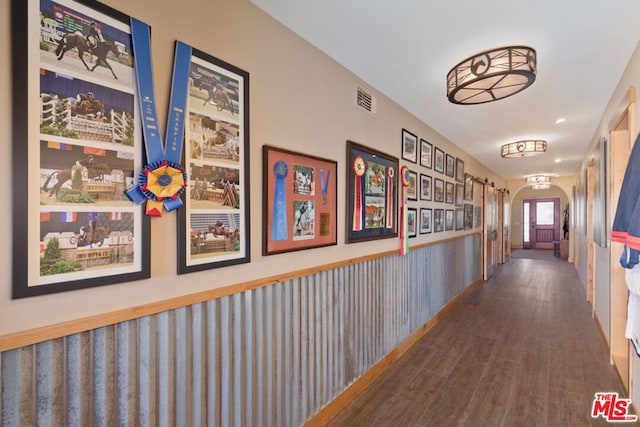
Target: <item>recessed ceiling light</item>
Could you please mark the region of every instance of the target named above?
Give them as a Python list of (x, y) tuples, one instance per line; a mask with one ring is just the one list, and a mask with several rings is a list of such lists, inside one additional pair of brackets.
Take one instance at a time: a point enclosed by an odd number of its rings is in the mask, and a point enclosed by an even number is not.
[(559, 118), (555, 120), (555, 124), (560, 124), (565, 122), (567, 120), (564, 118)]
[(562, 162), (562, 159), (558, 158), (556, 160), (555, 158), (555, 163), (559, 163)]

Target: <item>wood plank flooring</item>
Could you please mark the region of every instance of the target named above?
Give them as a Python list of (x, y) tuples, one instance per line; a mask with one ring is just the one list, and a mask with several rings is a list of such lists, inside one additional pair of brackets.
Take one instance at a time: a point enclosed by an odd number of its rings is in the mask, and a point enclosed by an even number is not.
[(335, 418), (330, 425), (336, 426), (501, 426), (572, 427), (609, 425), (604, 419), (591, 419), (590, 412), (595, 391), (614, 391), (622, 394), (622, 387), (609, 361), (608, 352), (578, 279), (574, 266), (561, 260), (513, 259), (498, 270), (496, 275), (466, 299), (409, 350), (400, 360)]

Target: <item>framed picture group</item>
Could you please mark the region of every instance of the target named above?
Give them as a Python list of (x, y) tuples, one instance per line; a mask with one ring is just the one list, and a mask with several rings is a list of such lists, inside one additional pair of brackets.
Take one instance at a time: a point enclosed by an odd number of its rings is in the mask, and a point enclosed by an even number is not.
[(409, 202), (432, 202), (436, 207), (426, 207), (422, 206), (409, 209), (416, 209), (417, 226), (418, 234), (465, 229), (464, 216), (465, 201), (473, 201), (473, 177), (465, 171), (465, 162), (437, 146), (406, 129), (402, 129), (401, 138), (401, 144), (402, 160), (417, 164), (419, 171), (409, 170), (409, 184), (407, 193)]

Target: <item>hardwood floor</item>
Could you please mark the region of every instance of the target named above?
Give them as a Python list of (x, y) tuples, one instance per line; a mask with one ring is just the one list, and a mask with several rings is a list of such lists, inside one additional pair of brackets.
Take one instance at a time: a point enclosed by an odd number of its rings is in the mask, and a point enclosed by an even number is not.
[(559, 260), (512, 259), (500, 269), (494, 277), (473, 293), (430, 331), (380, 378), (359, 396), (332, 421), (331, 426), (506, 426), (567, 426), (571, 427), (609, 425), (603, 418), (591, 419), (590, 412), (595, 392), (613, 391), (622, 394), (622, 387), (609, 361), (608, 351), (587, 302), (573, 265)]

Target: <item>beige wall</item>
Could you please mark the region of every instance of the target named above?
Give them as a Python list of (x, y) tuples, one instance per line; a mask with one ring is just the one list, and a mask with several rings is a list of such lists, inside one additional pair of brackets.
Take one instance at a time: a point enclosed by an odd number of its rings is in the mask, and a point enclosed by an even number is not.
[[(0, 243), (0, 335), (174, 297), (359, 256), (398, 248), (398, 240), (390, 239), (350, 245), (344, 243), (344, 211), (345, 141), (349, 139), (400, 157), (400, 129), (405, 128), (465, 161), (466, 171), (504, 185), (501, 179), (419, 120), (269, 17), (246, 0), (183, 1), (179, 2), (110, 0), (105, 3), (125, 13), (143, 20), (152, 26), (153, 60), (160, 121), (164, 122), (173, 54), (173, 42), (177, 39), (250, 72), (250, 110), (251, 214), (251, 266), (243, 265), (177, 276), (175, 244), (176, 215), (171, 213), (152, 220), (152, 278), (148, 280), (11, 301), (11, 207), (8, 202), (0, 213), (0, 235), (6, 236)], [(338, 217), (339, 221), (338, 246), (265, 257), (261, 256), (262, 223), (261, 199), (261, 148), (262, 144), (270, 144), (338, 160)], [(10, 0), (0, 0), (0, 92), (4, 94), (0, 99), (0, 140), (5, 141), (5, 150), (9, 149), (11, 138), (11, 41)], [(355, 89), (358, 84), (368, 88), (378, 99), (378, 114), (372, 115), (357, 108), (354, 102)], [(0, 181), (11, 184), (11, 163), (9, 155), (0, 158)], [(454, 232), (420, 236), (410, 242), (414, 244), (451, 237)], [(480, 199), (479, 191), (474, 191), (477, 206)]]

